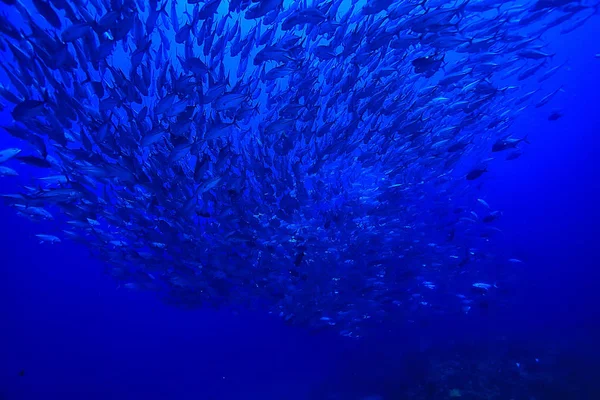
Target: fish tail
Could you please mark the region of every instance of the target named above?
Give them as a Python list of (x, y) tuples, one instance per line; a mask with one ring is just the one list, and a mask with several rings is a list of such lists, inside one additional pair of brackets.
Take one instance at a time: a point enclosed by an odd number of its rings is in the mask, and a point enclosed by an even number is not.
[(169, 1), (165, 0), (158, 11), (159, 14), (162, 13), (166, 16), (170, 16), (169, 15), (166, 10), (167, 4), (168, 6), (168, 2)]
[(86, 75), (86, 79), (80, 83), (85, 84), (91, 82), (91, 77), (89, 73), (90, 72), (86, 70), (84, 71)]
[(470, 2), (472, 0), (467, 0), (465, 1), (457, 7), (458, 14), (463, 14), (464, 11), (466, 7)]
[(44, 102), (42, 103), (46, 103), (50, 102), (50, 97), (47, 90), (44, 89), (42, 93), (42, 95)]
[(28, 34), (23, 30), (21, 28), (20, 32), (23, 38), (30, 42), (31, 42), (30, 38), (33, 38), (33, 34)]
[(235, 115), (232, 122), (232, 125), (236, 126), (237, 128), (241, 130), (241, 128), (239, 124), (238, 125), (237, 120), (238, 116), (236, 115)]

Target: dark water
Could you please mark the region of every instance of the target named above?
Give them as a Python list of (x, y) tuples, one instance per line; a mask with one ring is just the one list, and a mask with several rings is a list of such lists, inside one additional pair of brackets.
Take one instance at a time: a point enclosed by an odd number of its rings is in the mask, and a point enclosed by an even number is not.
[[(54, 222), (35, 223), (17, 216), (9, 206), (0, 207), (0, 399), (291, 399), (357, 399), (444, 399), (600, 399), (600, 311), (598, 243), (600, 239), (599, 177), (600, 131), (600, 59), (593, 56), (600, 51), (600, 17), (596, 16), (570, 34), (548, 34), (549, 48), (569, 64), (543, 85), (549, 90), (563, 84), (565, 93), (553, 100), (551, 109), (560, 109), (565, 115), (557, 121), (548, 121), (549, 108), (530, 108), (515, 119), (512, 136), (530, 138), (521, 158), (508, 162), (500, 158), (491, 162), (485, 185), (469, 189), (503, 214), (497, 225), (503, 233), (494, 240), (504, 255), (524, 261), (495, 272), (510, 276), (509, 284), (467, 314), (442, 312), (397, 316), (370, 327), (369, 334), (358, 340), (341, 337), (337, 332), (290, 325), (265, 312), (242, 310), (185, 309), (164, 303), (152, 292), (127, 291), (104, 273), (107, 264), (90, 255), (86, 246), (65, 240), (55, 245), (40, 245), (35, 235)], [(4, 177), (0, 182), (3, 194), (16, 190), (23, 181)], [(5, 135), (3, 148), (15, 146), (14, 138)], [(4, 110), (0, 124), (9, 124), (12, 117)]]

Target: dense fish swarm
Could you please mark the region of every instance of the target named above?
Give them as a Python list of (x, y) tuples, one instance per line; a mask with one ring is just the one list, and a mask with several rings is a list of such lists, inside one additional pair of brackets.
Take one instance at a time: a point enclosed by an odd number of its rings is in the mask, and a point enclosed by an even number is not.
[[(6, 133), (23, 141), (23, 146), (0, 151), (0, 176), (19, 175), (12, 167), (21, 162), (48, 172), (31, 178), (20, 193), (3, 194), (4, 200), (20, 214), (34, 220), (57, 219), (54, 232), (41, 232), (37, 237), (47, 244), (69, 239), (81, 242), (106, 261), (111, 275), (124, 287), (156, 290), (173, 302), (190, 306), (264, 307), (288, 321), (317, 327), (335, 325), (343, 335), (357, 337), (367, 320), (378, 321), (392, 313), (431, 307), (436, 302), (468, 313), (471, 303), (497, 289), (497, 285), (477, 281), (482, 271), (498, 262), (488, 247), (497, 230), (492, 224), (501, 215), (469, 190), (486, 174), (490, 155), (506, 151), (507, 160), (518, 158), (523, 138), (511, 137), (510, 126), (528, 105), (545, 106), (562, 88), (545, 93), (522, 90), (526, 81), (542, 82), (559, 70), (542, 38), (549, 28), (570, 32), (598, 13), (598, 5), (568, 0), (538, 0), (524, 4), (491, 0), (356, 1), (210, 0), (153, 0), (1, 0), (0, 41), (2, 80), (0, 106), (15, 121), (2, 127)], [(454, 278), (464, 280), (466, 294), (439, 290), (437, 281)]]

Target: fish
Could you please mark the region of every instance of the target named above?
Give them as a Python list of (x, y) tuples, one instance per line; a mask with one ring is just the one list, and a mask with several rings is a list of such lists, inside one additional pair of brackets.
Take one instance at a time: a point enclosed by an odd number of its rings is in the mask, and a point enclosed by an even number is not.
[(485, 200), (481, 199), (477, 199), (477, 201), (485, 207), (485, 208), (490, 209), (490, 206), (489, 205)]
[(43, 0), (33, 0), (34, 6), (41, 16), (43, 16), (46, 21), (55, 28), (60, 29), (62, 25), (61, 21), (58, 15), (52, 6), (49, 1)]
[(11, 113), (14, 119), (18, 121), (26, 121), (32, 118), (43, 115), (45, 112), (45, 102), (37, 100), (24, 100), (15, 106)]
[(506, 160), (514, 160), (520, 157), (523, 153), (521, 150), (516, 150), (511, 152), (506, 156)]
[(482, 222), (487, 223), (485, 224), (490, 223), (494, 221), (503, 214), (499, 211), (494, 211), (489, 214), (485, 216), (482, 220)]
[(42, 234), (36, 234), (35, 236), (40, 240), (40, 244), (49, 243), (49, 244), (53, 244), (60, 243), (61, 242), (60, 238), (57, 237), (52, 235)]
[(34, 156), (16, 156), (16, 160), (17, 159), (22, 162), (29, 165), (41, 168), (51, 168), (52, 164), (46, 159), (41, 158)]
[(0, 150), (0, 163), (3, 163), (18, 155), (21, 151), (21, 149), (17, 148), (7, 148), (9, 149)]
[(543, 106), (549, 102), (558, 92), (564, 92), (564, 90), (560, 86), (559, 88), (550, 93), (542, 98), (539, 102), (536, 103), (535, 107), (538, 108), (542, 107)]
[(478, 282), (471, 285), (475, 288), (486, 292), (490, 290), (491, 288), (495, 288), (498, 286), (490, 284)]
[(61, 40), (66, 43), (70, 42), (74, 42), (83, 37), (90, 32), (91, 28), (89, 24), (85, 22), (80, 23), (76, 23), (71, 25), (63, 30), (61, 34)]
[(503, 151), (509, 149), (513, 149), (517, 147), (520, 142), (530, 143), (529, 142), (527, 137), (521, 138), (515, 138), (507, 137), (509, 138), (498, 139), (492, 146), (492, 152), (498, 152)]
[(54, 219), (51, 213), (44, 209), (40, 207), (30, 206), (26, 206), (15, 204), (15, 208), (18, 210), (19, 214), (25, 215), (29, 217), (30, 219), (35, 220), (52, 220)]
[(243, 102), (247, 99), (247, 95), (236, 93), (225, 93), (214, 102), (214, 106), (216, 110), (222, 111), (226, 110), (239, 109)]
[(486, 172), (488, 172), (487, 168), (477, 168), (473, 169), (466, 175), (466, 179), (469, 180), (474, 180), (480, 177)]
[[(425, 310), (469, 313), (473, 304), (488, 307), (491, 275), (504, 251), (495, 244), (502, 232), (496, 225), (503, 215), (481, 198), (481, 178), (498, 163), (516, 159), (529, 150), (512, 130), (523, 115), (550, 102), (562, 88), (540, 95), (539, 82), (552, 82), (563, 75), (562, 51), (546, 48), (545, 37), (574, 30), (593, 19), (577, 17), (588, 5), (568, 1), (536, 0), (513, 6), (491, 1), (350, 1), (305, 2), (221, 0), (110, 1), (34, 0), (31, 8), (14, 2), (0, 18), (0, 49), (4, 56), (0, 71), (0, 106), (9, 118), (1, 131), (11, 142), (0, 153), (0, 177), (18, 176), (19, 187), (1, 186), (1, 200), (26, 223), (41, 221), (60, 236), (36, 235), (42, 243), (78, 242), (104, 262), (120, 288), (154, 291), (168, 303), (185, 307), (244, 307), (255, 303), (290, 324), (331, 329), (346, 337), (361, 338), (375, 321), (404, 317), (412, 321)], [(449, 290), (448, 279), (458, 274), (482, 299), (428, 296)], [(551, 111), (548, 120), (563, 118), (561, 111)], [(506, 156), (491, 163), (493, 154), (504, 151)]]
[(4, 166), (0, 166), (0, 177), (13, 176), (17, 176), (19, 175), (18, 172), (11, 168)]
[(532, 50), (525, 50), (518, 53), (517, 54), (519, 57), (529, 59), (540, 60), (538, 59), (550, 58), (554, 56), (554, 54), (550, 54), (534, 49), (530, 49)]
[(563, 115), (560, 111), (554, 110), (556, 111), (552, 111), (548, 117), (548, 120), (551, 121), (555, 121), (561, 118)]
[(184, 143), (175, 147), (171, 152), (168, 159), (169, 163), (174, 163), (178, 161), (184, 157), (190, 152), (192, 145), (191, 143)]

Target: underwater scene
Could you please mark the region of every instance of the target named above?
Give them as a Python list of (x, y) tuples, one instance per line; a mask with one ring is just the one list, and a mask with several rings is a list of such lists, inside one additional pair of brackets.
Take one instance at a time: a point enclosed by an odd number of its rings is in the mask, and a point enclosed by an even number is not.
[(50, 399), (247, 400), (600, 400), (600, 64), (600, 0), (0, 0), (0, 400)]

